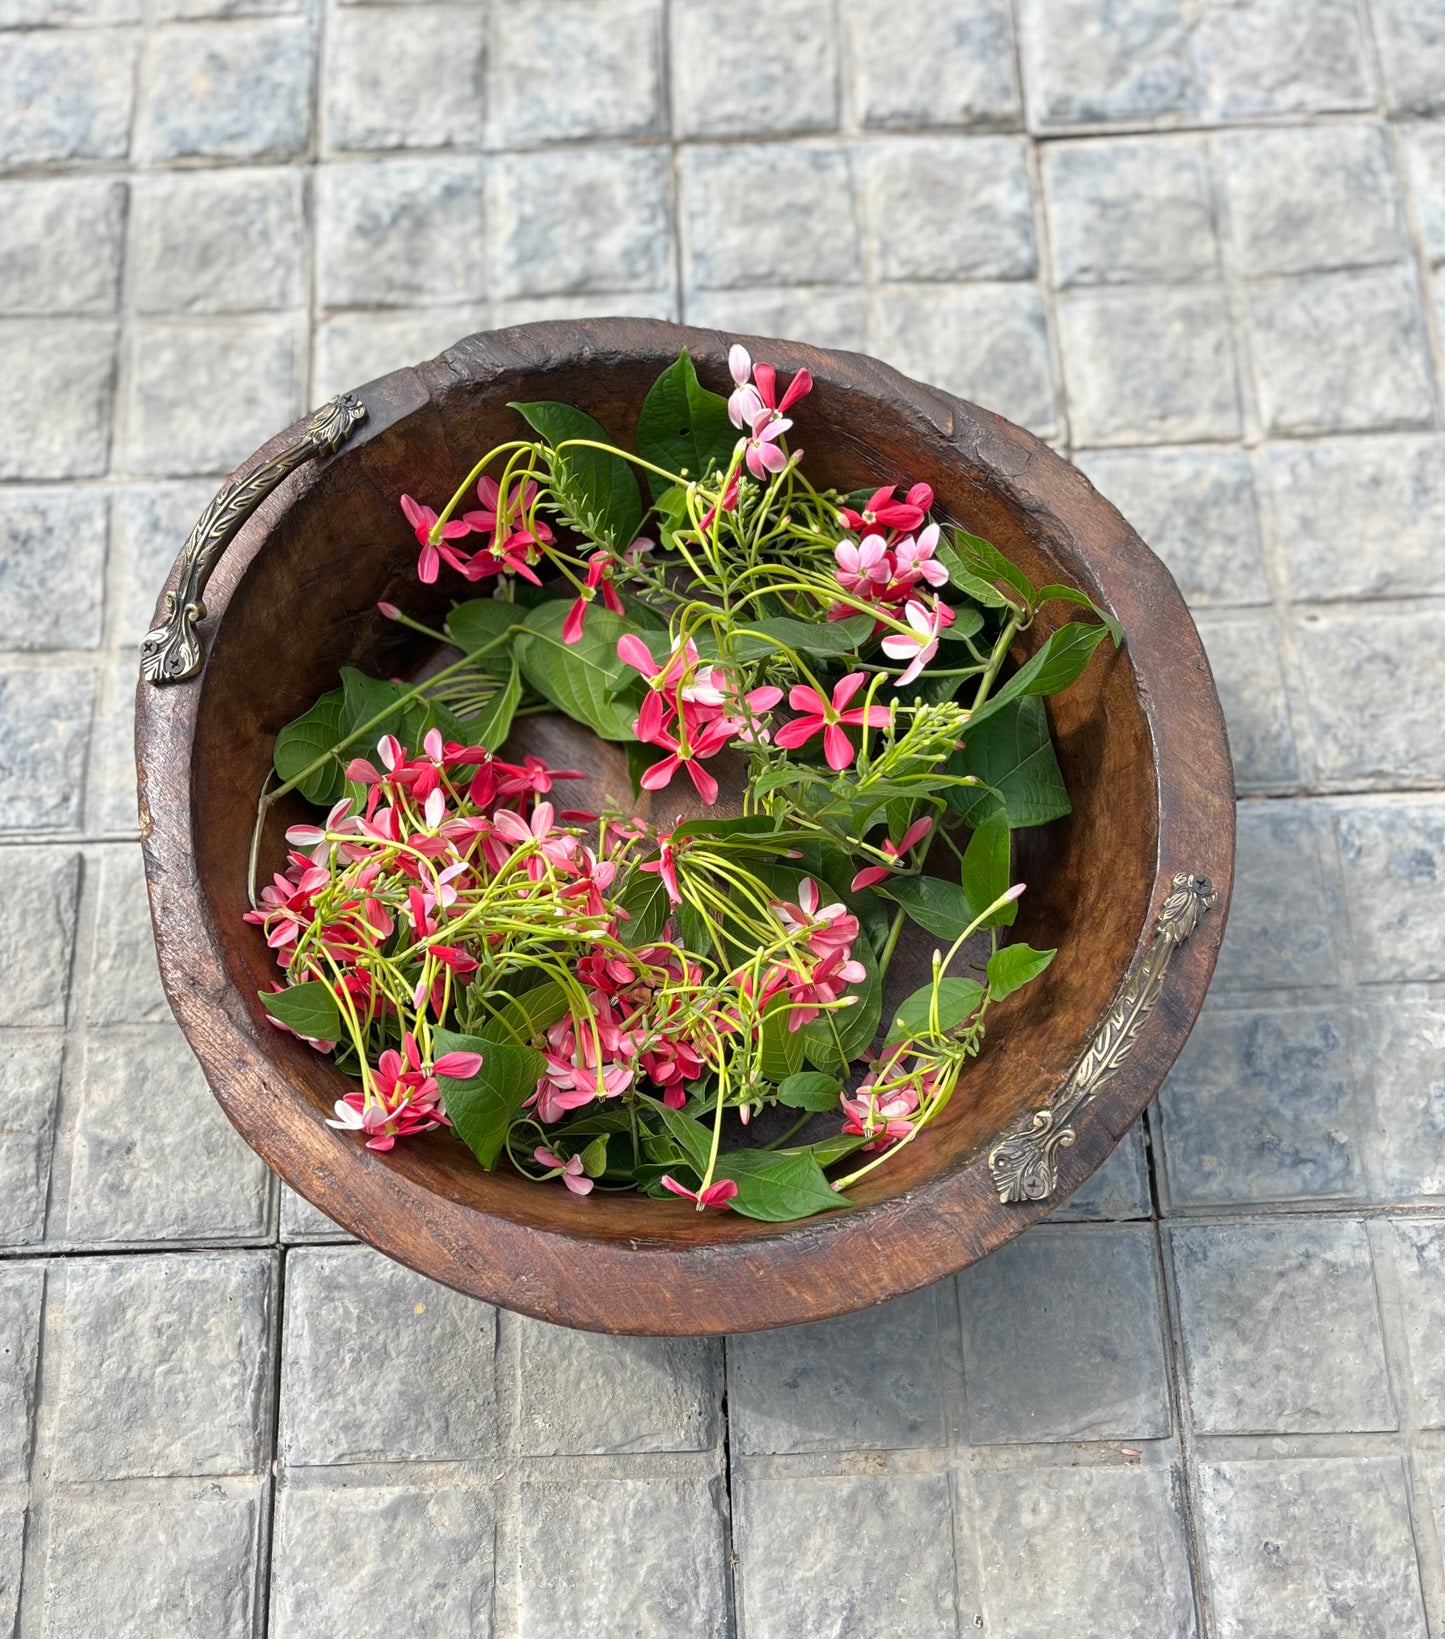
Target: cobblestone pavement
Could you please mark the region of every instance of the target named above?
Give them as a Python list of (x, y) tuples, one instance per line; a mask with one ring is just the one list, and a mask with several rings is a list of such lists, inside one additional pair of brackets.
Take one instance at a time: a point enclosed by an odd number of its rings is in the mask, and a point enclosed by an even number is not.
[[(12, 907), (0, 921), (0, 1635), (72, 1639), (469, 1635), (916, 1639), (981, 1631), (1015, 1639), (1412, 1639), (1445, 1635), (1445, 794), (1445, 432), (1445, 10), (1439, 0), (875, 0), (535, 0), (397, 6), (302, 0), (0, 0), (0, 826)], [(1175, 568), (1218, 666), (1242, 794), (1237, 902), (1210, 1007), (1155, 1109), (1057, 1219), (952, 1282), (841, 1323), (714, 1343), (608, 1340), (555, 1330), (457, 1297), (351, 1243), (278, 1184), (224, 1123), (169, 1017), (154, 976), (135, 833), (129, 704), (152, 597), (194, 516), (229, 466), (315, 401), (493, 323), (612, 311), (664, 315), (866, 349), (1026, 423), (1072, 455)]]

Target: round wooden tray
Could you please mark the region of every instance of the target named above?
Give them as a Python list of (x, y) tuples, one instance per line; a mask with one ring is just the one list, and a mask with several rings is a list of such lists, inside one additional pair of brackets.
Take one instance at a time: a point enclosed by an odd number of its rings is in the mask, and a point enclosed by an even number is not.
[[(1049, 703), (1061, 764), (1075, 808), (1070, 818), (1018, 835), (1018, 875), (1028, 883), (1015, 934), (1060, 954), (1042, 979), (991, 1012), (989, 1038), (939, 1123), (856, 1189), (855, 1208), (784, 1226), (632, 1196), (580, 1199), (500, 1171), (489, 1174), (445, 1131), (376, 1154), (323, 1124), (346, 1080), (326, 1059), (267, 1024), (257, 995), (276, 972), (259, 930), (242, 923), (252, 822), (276, 731), (335, 683), (341, 664), (389, 675), (424, 663), (412, 637), (374, 612), (381, 598), (435, 619), (465, 587), (415, 581), (416, 545), (397, 505), (402, 490), (438, 502), (482, 450), (520, 430), (507, 400), (557, 399), (584, 407), (625, 443), (648, 385), (686, 344), (710, 384), (726, 383), (727, 336), (653, 321), (615, 320), (532, 325), (469, 337), (433, 362), (362, 387), (329, 455), (290, 459), (308, 428), (299, 422), (237, 470), (255, 494), (294, 466), (241, 526), (205, 591), (199, 676), (161, 686), (143, 677), (136, 710), (142, 834), (162, 974), (169, 999), (218, 1099), (241, 1134), (285, 1180), (351, 1233), (446, 1285), (552, 1321), (599, 1330), (659, 1334), (719, 1333), (810, 1321), (879, 1303), (971, 1264), (1045, 1215), (1098, 1167), (1157, 1090), (1202, 1006), (1222, 933), (1234, 859), (1233, 780), (1219, 705), (1201, 643), (1169, 572), (1078, 471), (1015, 425), (859, 356), (743, 337), (751, 352), (789, 373), (806, 364), (817, 382), (797, 429), (813, 482), (848, 489), (886, 479), (930, 482), (944, 514), (994, 542), (1038, 583), (1073, 582), (1119, 618), (1125, 649), (1101, 648), (1079, 683)], [(626, 795), (621, 758), (591, 742), (593, 781)], [(1022, 661), (1069, 611), (1052, 603), (1018, 643)], [(280, 859), (283, 811), (265, 836), (263, 868)]]

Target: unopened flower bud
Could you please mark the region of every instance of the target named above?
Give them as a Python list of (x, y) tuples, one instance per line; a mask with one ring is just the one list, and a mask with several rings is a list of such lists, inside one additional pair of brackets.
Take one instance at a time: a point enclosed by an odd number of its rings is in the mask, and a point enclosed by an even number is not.
[(401, 613), (397, 606), (385, 601), (379, 601), (376, 606), (378, 611), (384, 618), (394, 621), (401, 618)]

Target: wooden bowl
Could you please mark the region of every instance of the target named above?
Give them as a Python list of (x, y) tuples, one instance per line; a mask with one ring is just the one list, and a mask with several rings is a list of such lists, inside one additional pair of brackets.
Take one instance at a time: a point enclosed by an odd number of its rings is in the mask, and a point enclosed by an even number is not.
[[(556, 399), (585, 407), (625, 444), (647, 386), (686, 344), (711, 385), (725, 384), (727, 336), (653, 321), (605, 320), (532, 325), (469, 337), (431, 363), (384, 377), (358, 391), (367, 416), (334, 455), (300, 466), (249, 518), (217, 568), (206, 597), (201, 675), (169, 686), (140, 682), (137, 721), (142, 833), (161, 971), (170, 1001), (218, 1100), (243, 1136), (287, 1182), (347, 1230), (441, 1283), (547, 1320), (595, 1330), (653, 1334), (723, 1333), (811, 1321), (879, 1303), (966, 1267), (1049, 1213), (1101, 1164), (1159, 1087), (1201, 1007), (1222, 934), (1234, 853), (1233, 781), (1220, 709), (1201, 643), (1170, 573), (1078, 471), (1013, 424), (860, 356), (744, 337), (754, 356), (813, 372), (817, 386), (796, 420), (813, 482), (849, 489), (878, 480), (928, 481), (947, 515), (993, 541), (1036, 581), (1078, 584), (1123, 623), (1125, 649), (1102, 647), (1079, 683), (1049, 703), (1073, 815), (1017, 838), (1025, 893), (1015, 935), (1060, 954), (1041, 980), (992, 1011), (988, 1040), (939, 1123), (855, 1190), (855, 1208), (784, 1226), (633, 1196), (584, 1199), (480, 1167), (458, 1141), (441, 1131), (378, 1155), (323, 1124), (346, 1081), (328, 1060), (267, 1024), (257, 994), (276, 973), (258, 929), (242, 924), (252, 821), (277, 730), (335, 684), (343, 663), (387, 675), (422, 663), (407, 634), (374, 612), (380, 598), (436, 618), (466, 588), (418, 586), (415, 543), (397, 505), (403, 490), (439, 504), (482, 450), (522, 429), (507, 400)], [(625, 796), (621, 758), (592, 740), (584, 767)], [(1071, 611), (1054, 602), (1018, 642), (1023, 660)], [(243, 476), (297, 438), (292, 428), (243, 464)], [(279, 858), (281, 815), (267, 837), (263, 867)]]

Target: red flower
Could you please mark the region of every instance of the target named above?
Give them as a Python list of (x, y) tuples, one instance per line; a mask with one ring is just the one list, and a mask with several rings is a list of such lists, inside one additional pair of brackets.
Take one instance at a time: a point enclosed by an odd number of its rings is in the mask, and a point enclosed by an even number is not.
[(582, 636), (586, 611), (600, 585), (604, 606), (614, 613), (623, 614), (623, 606), (612, 581), (613, 561), (610, 554), (600, 550), (591, 556), (584, 586), (565, 618), (561, 631), (563, 642), (569, 645), (576, 643)]
[[(434, 583), (437, 578), (441, 553), (431, 539), (439, 516), (434, 510), (414, 500), (410, 495), (402, 494), (400, 505), (422, 548), (418, 563), (418, 576), (425, 583)], [(442, 526), (439, 539), (443, 541), (460, 538), (470, 534), (472, 526), (464, 519), (452, 519)], [(453, 554), (447, 553), (449, 561), (456, 561)]]
[(668, 1175), (663, 1175), (660, 1181), (663, 1187), (675, 1194), (695, 1202), (699, 1210), (709, 1207), (728, 1208), (738, 1192), (738, 1185), (731, 1179), (720, 1179), (698, 1192), (691, 1191)]
[[(896, 845), (889, 839), (885, 839), (882, 845), (882, 852), (892, 859), (897, 859), (908, 852), (928, 835), (933, 825), (932, 817), (923, 817), (913, 823), (906, 831), (900, 842)], [(856, 892), (883, 880), (893, 873), (887, 866), (871, 866), (859, 871), (852, 881), (850, 891)]]
[(871, 531), (876, 527), (909, 531), (918, 529), (933, 504), (934, 496), (930, 486), (921, 482), (909, 488), (905, 502), (894, 501), (896, 486), (890, 485), (877, 489), (861, 512), (847, 507), (839, 509), (849, 528), (858, 531)]
[(866, 672), (845, 675), (833, 689), (831, 702), (825, 701), (811, 686), (795, 685), (789, 692), (789, 706), (800, 714), (778, 730), (773, 738), (778, 746), (789, 749), (800, 747), (819, 732), (823, 732), (825, 756), (830, 767), (837, 771), (847, 768), (853, 760), (855, 749), (843, 729), (843, 725), (887, 727), (891, 720), (889, 709), (877, 706), (843, 709), (866, 680)]
[(735, 719), (721, 718), (708, 723), (689, 734), (685, 743), (659, 728), (651, 742), (661, 746), (671, 754), (649, 768), (640, 778), (641, 787), (651, 791), (665, 788), (680, 767), (685, 767), (703, 803), (710, 806), (716, 802), (719, 788), (717, 780), (699, 765), (700, 760), (712, 757), (727, 746), (740, 725)]

